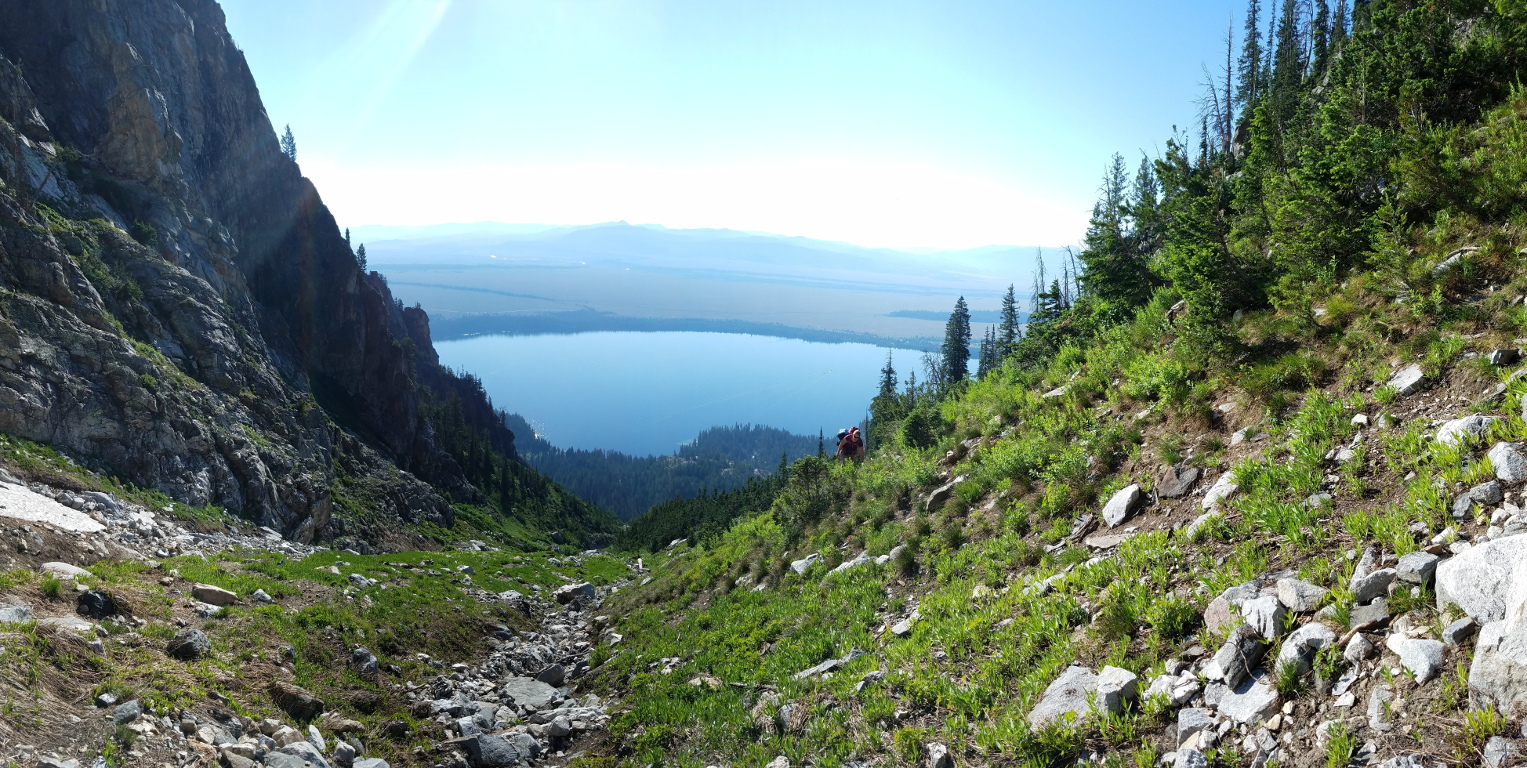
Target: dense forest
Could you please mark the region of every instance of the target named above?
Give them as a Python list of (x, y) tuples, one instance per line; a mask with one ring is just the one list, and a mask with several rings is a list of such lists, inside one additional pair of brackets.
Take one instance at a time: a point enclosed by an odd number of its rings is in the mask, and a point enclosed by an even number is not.
[(559, 449), (537, 436), (533, 428), (521, 416), (510, 414), (502, 418), (512, 434), (520, 457), (534, 468), (552, 478), (569, 490), (626, 520), (632, 520), (662, 502), (739, 488), (751, 479), (765, 477), (776, 470), (783, 458), (789, 461), (816, 452), (818, 438), (795, 435), (776, 428), (755, 425), (713, 426), (669, 456), (632, 456), (614, 451)]
[[(938, 404), (1007, 364), (1034, 370), (1126, 322), (1159, 295), (1182, 301), (1181, 343), (1153, 358), (1147, 394), (1187, 398), (1204, 363), (1241, 362), (1289, 350), (1271, 338), (1294, 327), (1240, 331), (1234, 323), (1245, 313), (1268, 309), (1307, 325), (1306, 334), (1358, 310), (1346, 298), (1317, 309), (1355, 275), (1388, 301), (1406, 304), (1417, 319), (1437, 318), (1458, 286), (1500, 267), (1512, 255), (1507, 234), (1524, 213), (1522, 112), (1527, 103), (1520, 81), (1527, 38), (1527, 4), (1516, 0), (1461, 0), (1429, 3), (1280, 0), (1269, 8), (1250, 0), (1240, 27), (1225, 34), (1222, 62), (1209, 72), (1195, 132), (1169, 135), (1163, 154), (1130, 163), (1117, 154), (1107, 166), (1082, 247), (1048, 278), (1041, 262), (1024, 325), (1006, 320), (981, 342), (981, 368), (968, 380), (963, 369), (970, 343), (969, 316), (962, 301), (951, 315), (941, 356), (925, 356), (923, 380), (886, 378), (873, 407), (873, 438), (930, 445), (939, 432)], [(1475, 233), (1483, 243), (1442, 270), (1425, 266), (1427, 246)], [(1278, 368), (1257, 373), (1283, 382), (1304, 378), (1298, 359), (1285, 358)], [(1003, 310), (1014, 311), (1011, 290)]]

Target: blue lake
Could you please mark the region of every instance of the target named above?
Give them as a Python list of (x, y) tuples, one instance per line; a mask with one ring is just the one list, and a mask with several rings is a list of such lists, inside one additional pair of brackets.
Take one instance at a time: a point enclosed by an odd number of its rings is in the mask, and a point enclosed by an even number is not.
[[(826, 431), (830, 448), (836, 429), (861, 422), (877, 389), (887, 349), (863, 344), (830, 344), (764, 336), (692, 332), (600, 332), (568, 335), (490, 336), (435, 343), (443, 365), (478, 376), (496, 407), (522, 415), (552, 444), (562, 448), (607, 449), (634, 455), (669, 454), (710, 426), (747, 423), (771, 426), (806, 435)], [(917, 365), (921, 352), (892, 350), (900, 380)]]

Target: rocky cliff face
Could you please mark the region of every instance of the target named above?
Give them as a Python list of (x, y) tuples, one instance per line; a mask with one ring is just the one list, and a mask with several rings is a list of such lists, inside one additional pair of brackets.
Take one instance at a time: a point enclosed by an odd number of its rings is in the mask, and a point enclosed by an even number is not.
[[(227, 33), (221, 9), (210, 0), (0, 0), (0, 179), (0, 430), (51, 444), (89, 464), (194, 505), (216, 504), (298, 539), (375, 537), (393, 521), (453, 522), (448, 496), (461, 502), (481, 499), (435, 437), (424, 409), (429, 381), (449, 381), (430, 347), (427, 318), (396, 303), (381, 276), (363, 274), (314, 187), (282, 152), (245, 61)], [(366, 477), (367, 502), (336, 516), (335, 481)]]

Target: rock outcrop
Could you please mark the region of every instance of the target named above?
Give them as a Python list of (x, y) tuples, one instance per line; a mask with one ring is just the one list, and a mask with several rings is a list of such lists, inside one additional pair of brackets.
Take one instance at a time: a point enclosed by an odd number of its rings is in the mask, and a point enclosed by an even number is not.
[[(0, 188), (0, 431), (55, 446), (80, 462), (196, 506), (219, 505), (295, 539), (376, 538), (399, 522), (453, 523), (452, 502), (480, 502), (482, 498), (434, 432), (429, 404), (459, 398), (463, 417), (502, 453), (513, 456), (513, 435), (499, 422), (476, 380), (458, 378), (438, 365), (423, 310), (403, 308), (378, 273), (364, 274), (318, 192), (280, 148), (245, 60), (229, 36), (221, 9), (211, 0), (63, 0), (46, 3), (0, 0)], [(366, 479), (364, 504), (339, 504), (331, 489), (339, 477)]]

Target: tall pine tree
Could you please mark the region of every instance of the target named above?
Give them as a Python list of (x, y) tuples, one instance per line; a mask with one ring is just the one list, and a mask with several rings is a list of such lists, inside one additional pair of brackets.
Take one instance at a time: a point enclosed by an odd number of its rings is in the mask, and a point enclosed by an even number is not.
[(1238, 62), (1239, 83), (1237, 87), (1236, 98), (1243, 118), (1249, 116), (1261, 93), (1263, 53), (1261, 48), (1260, 37), (1261, 0), (1249, 0), (1243, 30), (1243, 46)]
[(1002, 301), (997, 350), (1000, 358), (1005, 358), (1012, 353), (1020, 337), (1021, 331), (1018, 318), (1018, 304), (1015, 294), (1015, 286), (1011, 283)]
[(280, 146), (282, 153), (288, 157), (291, 161), (295, 162), (297, 157), (295, 140), (294, 135), (289, 124), (288, 124), (283, 135), (280, 140)]
[(970, 343), (972, 336), (968, 306), (961, 295), (946, 325), (945, 339), (941, 350), (945, 382), (952, 384), (960, 382), (967, 378), (969, 371)]
[(893, 366), (892, 352), (887, 349), (887, 356), (885, 364), (881, 370), (881, 376), (879, 392), (880, 396), (886, 396), (895, 394), (898, 382), (896, 376), (896, 372)]

